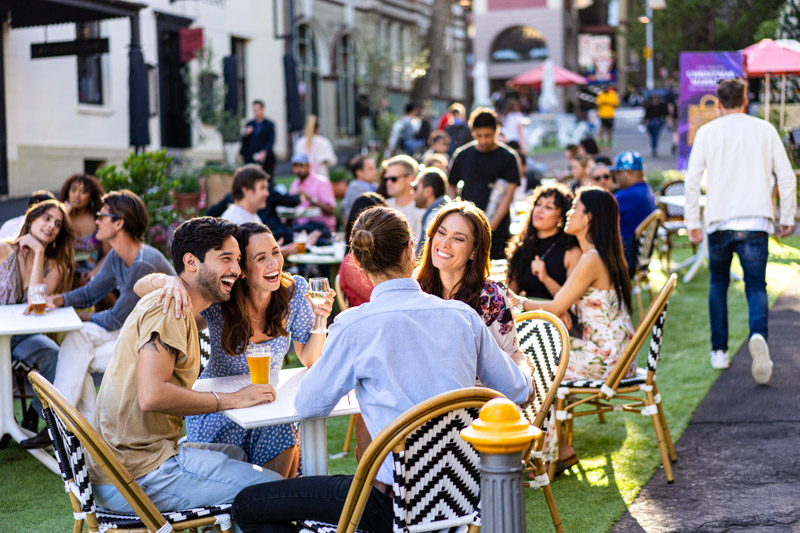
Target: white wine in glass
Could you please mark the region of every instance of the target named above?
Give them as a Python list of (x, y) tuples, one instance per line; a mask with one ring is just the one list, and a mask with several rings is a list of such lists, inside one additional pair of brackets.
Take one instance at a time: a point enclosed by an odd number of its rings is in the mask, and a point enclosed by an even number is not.
[[(319, 305), (324, 304), (329, 292), (329, 282), (327, 278), (323, 278), (311, 278), (309, 281), (309, 289), (308, 293), (310, 298), (315, 305)], [(314, 325), (310, 333), (327, 333), (328, 331), (325, 321), (321, 315), (315, 314), (315, 320)]]

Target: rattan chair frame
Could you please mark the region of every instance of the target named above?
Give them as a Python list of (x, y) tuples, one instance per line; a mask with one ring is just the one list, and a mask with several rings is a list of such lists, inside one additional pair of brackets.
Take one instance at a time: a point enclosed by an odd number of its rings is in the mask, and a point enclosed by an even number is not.
[[(346, 455), (350, 451), (355, 430), (356, 415), (350, 415), (344, 441), (342, 452)], [(336, 299), (341, 312), (349, 308), (349, 303), (346, 296), (342, 291), (340, 279), (340, 274), (337, 273), (334, 279), (334, 289), (336, 293)]]
[(643, 315), (643, 309), (642, 292), (645, 286), (650, 298), (652, 302), (653, 294), (649, 278), (649, 267), (657, 236), (658, 229), (661, 225), (663, 218), (663, 214), (661, 210), (655, 210), (649, 215), (637, 226), (634, 236), (634, 241), (637, 247), (636, 260), (636, 265), (634, 269), (633, 282), (638, 316), (641, 322)]
[[(561, 345), (561, 352), (555, 374), (549, 385), (543, 401), (531, 420), (530, 413), (531, 409), (523, 408), (522, 412), (528, 419), (529, 423), (542, 430), (541, 434), (534, 440), (524, 454), (525, 468), (526, 473), (533, 472), (536, 482), (523, 481), (525, 486), (542, 488), (553, 522), (554, 527), (557, 532), (563, 533), (564, 529), (551, 487), (549, 483), (552, 479), (542, 458), (542, 453), (546, 428), (543, 427), (547, 416), (553, 405), (559, 387), (567, 368), (570, 348), (568, 330), (560, 319), (551, 313), (540, 310), (520, 313), (516, 317), (516, 324), (531, 320), (542, 321), (553, 326), (558, 333)], [(539, 367), (539, 358), (543, 354), (525, 352), (532, 367), (532, 372), (536, 372)]]
[[(109, 529), (105, 531), (144, 532), (153, 532), (196, 529), (203, 526), (207, 527), (215, 525), (216, 516), (201, 517), (173, 523), (168, 527), (169, 523), (138, 484), (130, 473), (96, 431), (76, 408), (70, 404), (54, 386), (36, 371), (32, 371), (28, 376), (35, 392), (40, 398), (45, 409), (50, 409), (61, 419), (68, 430), (73, 433), (111, 481), (144, 524), (146, 529), (139, 528), (123, 529)], [(90, 532), (96, 532), (100, 530), (96, 512), (84, 513), (80, 501), (70, 491), (69, 495), (75, 517), (73, 533), (79, 533), (83, 530), (84, 519), (78, 517), (84, 514), (87, 528)], [(230, 533), (230, 529), (223, 529), (223, 533)]]
[[(678, 459), (667, 423), (661, 399), (655, 380), (657, 363), (660, 356), (661, 338), (655, 338), (657, 332), (659, 336), (663, 331), (667, 304), (677, 282), (677, 274), (672, 274), (652, 302), (619, 361), (601, 387), (587, 387), (563, 385), (559, 388), (556, 401), (556, 421), (558, 440), (565, 439), (572, 445), (574, 433), (574, 419), (579, 416), (598, 415), (602, 417), (606, 412), (619, 411), (637, 413), (651, 417), (668, 484), (674, 481), (671, 464)], [(637, 376), (639, 382), (644, 375), (644, 382), (630, 385), (621, 385), (625, 373), (648, 337), (652, 337), (650, 358), (655, 358), (655, 363), (648, 362), (648, 369), (645, 374), (640, 370)], [(555, 465), (551, 463), (551, 473), (555, 472)], [(576, 409), (588, 405), (590, 409)]]
[[(344, 533), (354, 533), (361, 518), (363, 511), (372, 489), (375, 478), (381, 465), (390, 452), (402, 449), (406, 436), (427, 421), (438, 416), (457, 409), (475, 407), (479, 408), (492, 399), (504, 396), (499, 392), (491, 389), (478, 387), (471, 387), (440, 394), (413, 407), (401, 415), (379, 433), (366, 450), (357, 468), (338, 523), (337, 532)], [(470, 531), (478, 531), (477, 527), (470, 527)]]

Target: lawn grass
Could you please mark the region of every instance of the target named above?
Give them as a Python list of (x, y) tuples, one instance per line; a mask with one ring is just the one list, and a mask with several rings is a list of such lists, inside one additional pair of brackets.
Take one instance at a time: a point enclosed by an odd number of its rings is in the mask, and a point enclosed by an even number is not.
[[(575, 447), (581, 458), (581, 466), (553, 481), (553, 491), (566, 530), (572, 532), (605, 532), (612, 527), (661, 463), (651, 422), (647, 417), (610, 413), (605, 424), (599, 424), (594, 416), (581, 418), (575, 423)], [(719, 375), (708, 363), (709, 337), (707, 306), (708, 275), (706, 268), (702, 268), (689, 284), (679, 281), (671, 300), (666, 323), (658, 381), (670, 429), (675, 441), (679, 438), (697, 407)], [(60, 479), (12, 442), (6, 449), (0, 451), (0, 531), (23, 531), (47, 533), (72, 530), (71, 509)], [(800, 237), (792, 237), (779, 244), (771, 239), (767, 274), (770, 306), (800, 267)], [(747, 337), (747, 313), (743, 282), (733, 282), (729, 296), (730, 352), (734, 353)], [(542, 493), (529, 488), (525, 493), (528, 532), (553, 531)], [(328, 421), (329, 454), (341, 451), (348, 419), (344, 417)], [(330, 473), (354, 473), (355, 463), (352, 453), (344, 458), (330, 461)], [(659, 288), (667, 278), (659, 269), (651, 273), (654, 288)], [(673, 254), (678, 261), (686, 257), (689, 250), (679, 250)], [(639, 358), (640, 366), (645, 365), (647, 342)], [(673, 490), (681, 490), (677, 480)]]

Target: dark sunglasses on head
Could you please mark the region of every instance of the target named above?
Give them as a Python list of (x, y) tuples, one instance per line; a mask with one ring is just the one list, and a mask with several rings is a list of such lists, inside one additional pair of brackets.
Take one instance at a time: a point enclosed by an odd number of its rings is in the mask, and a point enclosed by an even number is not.
[(600, 181), (604, 179), (606, 180), (610, 180), (611, 178), (611, 174), (602, 174), (597, 176), (593, 176), (590, 178), (594, 181)]
[(97, 217), (100, 218), (104, 217), (108, 217), (112, 219), (116, 218), (116, 215), (113, 214), (100, 212), (98, 211), (96, 214)]

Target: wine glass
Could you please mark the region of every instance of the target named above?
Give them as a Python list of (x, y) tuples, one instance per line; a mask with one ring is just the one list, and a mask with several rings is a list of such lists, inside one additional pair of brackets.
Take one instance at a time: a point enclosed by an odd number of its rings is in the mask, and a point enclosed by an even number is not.
[[(329, 280), (326, 278), (321, 277), (309, 279), (309, 296), (313, 304), (318, 305), (324, 304), (329, 293)], [(310, 333), (327, 333), (328, 331), (326, 324), (322, 316), (315, 313), (315, 321)]]

